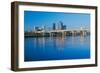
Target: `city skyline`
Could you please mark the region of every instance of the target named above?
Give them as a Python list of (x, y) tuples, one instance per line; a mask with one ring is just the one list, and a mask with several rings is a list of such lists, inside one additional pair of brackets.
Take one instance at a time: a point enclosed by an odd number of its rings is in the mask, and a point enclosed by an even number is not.
[(24, 11), (24, 53), (25, 51), (24, 57), (25, 55), (24, 60), (25, 62), (34, 61), (48, 61), (53, 60), (63, 60), (86, 59), (90, 59), (91, 55), (90, 48), (90, 35), (91, 37), (90, 28), (90, 14), (78, 13), (72, 13), (54, 12), (47, 12), (29, 11)]
[(45, 30), (66, 30), (66, 25), (62, 24), (64, 23), (60, 21), (59, 22), (58, 24), (54, 23), (53, 22), (52, 27), (50, 27), (43, 25), (45, 26), (39, 26), (41, 27), (36, 26), (32, 27), (33, 28), (28, 30), (25, 32), (30, 31), (38, 31), (42, 30), (40, 31)]
[(64, 23), (62, 24), (66, 27), (64, 28), (68, 27), (66, 28), (72, 28), (70, 29), (75, 28), (85, 27), (89, 29), (90, 29), (90, 14), (78, 13), (70, 13), (56, 12), (46, 12), (32, 11), (24, 11), (24, 31), (28, 31), (29, 29), (32, 30), (33, 30), (34, 27), (40, 27), (45, 26), (49, 27), (53, 29), (53, 26), (55, 23), (57, 28), (59, 24), (60, 23)]

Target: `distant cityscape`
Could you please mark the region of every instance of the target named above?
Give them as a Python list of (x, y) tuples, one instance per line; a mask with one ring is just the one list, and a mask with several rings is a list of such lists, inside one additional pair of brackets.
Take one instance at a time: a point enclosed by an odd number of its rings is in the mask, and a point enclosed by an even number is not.
[(62, 60), (74, 60), (90, 59), (91, 57), (91, 51), (90, 53), (91, 47), (91, 42), (90, 44), (91, 36), (90, 28), (91, 20), (91, 14), (89, 13), (84, 12), (82, 13), (70, 12), (52, 11), (51, 10), (45, 11), (38, 11), (28, 10), (24, 10), (24, 61), (26, 62), (45, 61)]
[(52, 23), (52, 27), (46, 26), (45, 25), (40, 27), (36, 26), (34, 26), (31, 30), (29, 26), (29, 29), (26, 31), (25, 32), (39, 31), (48, 30), (48, 31), (51, 30), (66, 30), (67, 26), (65, 25), (64, 24), (62, 21), (59, 21), (59, 23)]
[(32, 27), (32, 29), (28, 29), (28, 31), (25, 31), (25, 37), (48, 37), (55, 36), (53, 37), (62, 36), (77, 35), (84, 35), (82, 36), (86, 35), (90, 34), (90, 33), (89, 29), (86, 29), (82, 27), (75, 29), (68, 29), (66, 25), (63, 25), (65, 24), (61, 21), (58, 22), (60, 23), (52, 23), (52, 25), (51, 26), (53, 27), (46, 26), (37, 27), (37, 26)]

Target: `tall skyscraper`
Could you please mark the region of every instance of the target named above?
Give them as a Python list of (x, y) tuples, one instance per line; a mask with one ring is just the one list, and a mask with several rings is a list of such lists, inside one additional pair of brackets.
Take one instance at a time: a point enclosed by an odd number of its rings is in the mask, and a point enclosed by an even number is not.
[(56, 25), (57, 24), (53, 23), (53, 30), (56, 30)]
[(66, 25), (63, 25), (63, 29), (66, 29)]
[(61, 21), (59, 21), (58, 25), (58, 29), (61, 30), (63, 29), (63, 22)]
[(63, 29), (63, 22), (61, 21), (59, 22), (61, 26), (61, 29)]

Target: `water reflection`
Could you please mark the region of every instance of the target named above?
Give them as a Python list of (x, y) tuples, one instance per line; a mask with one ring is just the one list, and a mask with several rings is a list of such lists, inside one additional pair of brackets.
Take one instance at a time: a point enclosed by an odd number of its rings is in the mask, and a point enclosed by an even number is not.
[(25, 47), (24, 45), (25, 49), (25, 53), (24, 55), (25, 57), (25, 61), (35, 61), (50, 60), (54, 60), (69, 59), (79, 59), (90, 58), (90, 36), (68, 36), (64, 37), (46, 37), (30, 38), (25, 38)]

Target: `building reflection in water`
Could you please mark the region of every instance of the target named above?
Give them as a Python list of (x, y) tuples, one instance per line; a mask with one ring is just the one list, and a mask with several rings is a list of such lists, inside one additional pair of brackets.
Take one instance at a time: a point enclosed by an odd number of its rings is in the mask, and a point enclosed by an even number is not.
[(65, 37), (37, 37), (25, 38), (25, 61), (38, 60), (46, 60), (51, 59), (49, 60), (64, 59), (72, 59), (77, 58), (75, 59), (82, 58), (89, 58), (90, 56), (90, 50), (89, 52), (90, 48), (90, 36), (67, 36)]
[[(84, 44), (85, 40), (85, 38), (84, 40), (85, 36), (67, 36), (65, 37), (38, 37), (33, 39), (33, 42), (34, 48), (45, 48), (43, 50), (47, 49), (46, 46), (46, 45), (50, 45), (48, 46), (51, 47), (52, 49), (52, 47), (58, 50), (62, 50), (65, 49), (65, 45), (66, 47), (69, 42), (70, 42), (70, 45), (72, 42), (72, 46), (74, 46), (80, 43), (81, 45)], [(70, 38), (70, 41), (69, 40)]]

